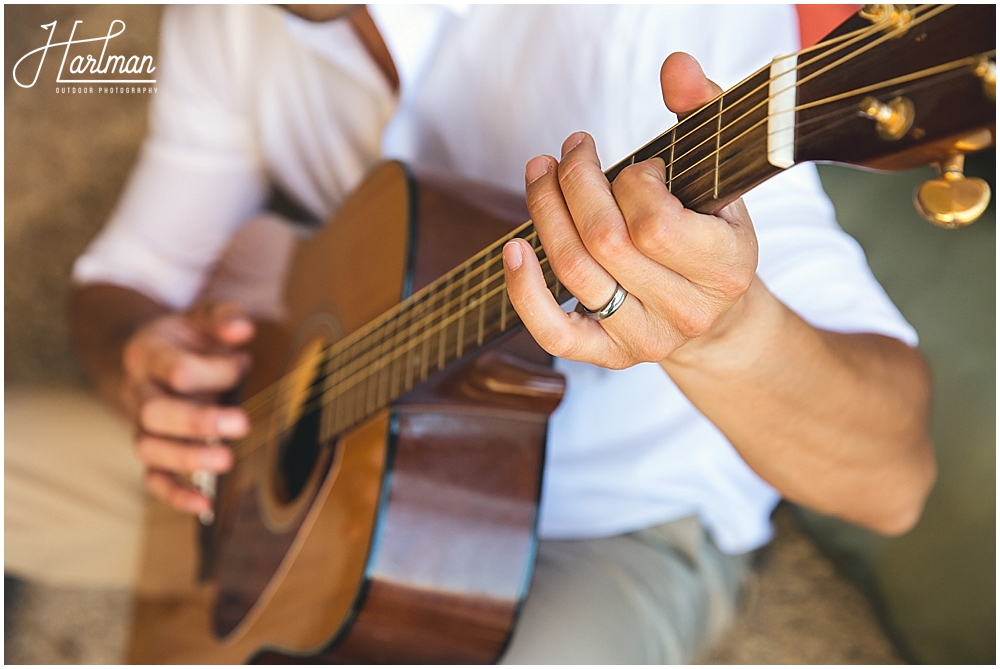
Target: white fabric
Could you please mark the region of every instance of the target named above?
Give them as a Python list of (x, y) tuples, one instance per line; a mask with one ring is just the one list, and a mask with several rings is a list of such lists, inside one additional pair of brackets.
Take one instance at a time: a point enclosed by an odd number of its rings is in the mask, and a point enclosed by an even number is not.
[[(310, 25), (272, 6), (171, 7), (164, 15), (160, 91), (154, 99), (151, 134), (128, 189), (107, 228), (74, 267), (80, 282), (110, 281), (139, 288), (177, 308), (189, 304), (226, 241), (262, 202), (265, 180), (272, 179), (320, 218), (329, 216), (381, 156), (398, 157), (429, 170), (454, 173), (515, 190), (522, 190), (524, 162), (542, 152), (557, 154), (564, 137), (582, 128), (593, 135), (608, 166), (675, 123), (660, 99), (658, 72), (665, 55), (680, 50), (695, 55), (712, 78), (726, 89), (797, 44), (794, 10), (777, 6), (476, 6), (468, 11), (399, 5), (370, 9), (398, 64), (402, 88), (397, 100), (344, 21)], [(771, 534), (768, 517), (779, 496), (746, 466), (720, 432), (686, 400), (656, 364), (616, 372), (560, 360), (556, 366), (569, 377), (566, 398), (551, 420), (540, 524), (542, 537), (577, 538), (618, 534), (697, 513), (723, 551), (740, 553), (765, 543)], [(775, 294), (812, 324), (832, 330), (878, 332), (915, 344), (916, 337), (875, 282), (856, 243), (840, 231), (812, 167), (797, 167), (759, 187), (746, 198), (760, 240), (760, 276)]]

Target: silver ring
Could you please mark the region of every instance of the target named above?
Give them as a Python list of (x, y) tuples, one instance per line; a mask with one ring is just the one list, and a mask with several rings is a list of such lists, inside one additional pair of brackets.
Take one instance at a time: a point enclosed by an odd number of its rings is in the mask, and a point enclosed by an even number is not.
[(620, 284), (616, 284), (616, 289), (610, 300), (600, 309), (595, 311), (591, 311), (581, 304), (583, 314), (588, 318), (598, 321), (608, 318), (615, 313), (624, 302), (628, 294)]

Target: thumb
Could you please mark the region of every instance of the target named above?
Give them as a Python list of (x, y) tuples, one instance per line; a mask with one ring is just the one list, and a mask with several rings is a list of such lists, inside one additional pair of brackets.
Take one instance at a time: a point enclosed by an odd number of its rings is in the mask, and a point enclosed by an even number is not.
[(682, 52), (675, 52), (666, 58), (660, 70), (660, 76), (662, 96), (667, 108), (681, 118), (712, 100), (723, 92), (719, 86), (707, 78), (697, 60), (689, 54)]
[(242, 306), (238, 303), (226, 301), (214, 302), (209, 301), (198, 304), (191, 310), (190, 315), (192, 321), (202, 332), (224, 344), (236, 346), (246, 343), (253, 337), (255, 330), (254, 324)]

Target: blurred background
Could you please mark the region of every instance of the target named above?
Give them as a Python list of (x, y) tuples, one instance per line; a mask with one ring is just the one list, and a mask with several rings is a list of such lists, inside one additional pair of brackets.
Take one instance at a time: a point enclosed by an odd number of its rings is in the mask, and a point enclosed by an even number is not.
[[(708, 660), (723, 663), (863, 662), (994, 663), (996, 658), (995, 353), (996, 346), (995, 205), (973, 226), (954, 231), (936, 229), (917, 215), (910, 202), (914, 187), (934, 174), (930, 168), (895, 174), (866, 173), (833, 166), (820, 166), (820, 173), (843, 227), (862, 244), (876, 275), (918, 333), (934, 374), (933, 434), (941, 472), (920, 524), (903, 538), (885, 539), (832, 519), (782, 505), (776, 514), (777, 539), (762, 555), (747, 601), (733, 632)], [(71, 264), (109, 215), (137, 154), (144, 131), (148, 95), (56, 95), (52, 86), (18, 87), (9, 75), (16, 59), (45, 42), (41, 26), (54, 20), (106, 26), (115, 18), (126, 22), (119, 53), (155, 53), (160, 7), (105, 7), (61, 5), (4, 7), (5, 71), (4, 381), (6, 389), (83, 383), (70, 349), (65, 318)], [(128, 594), (29, 581), (5, 573), (5, 661), (10, 662), (118, 662), (128, 623)], [(967, 172), (989, 180), (995, 191), (995, 152), (990, 150), (969, 158)]]

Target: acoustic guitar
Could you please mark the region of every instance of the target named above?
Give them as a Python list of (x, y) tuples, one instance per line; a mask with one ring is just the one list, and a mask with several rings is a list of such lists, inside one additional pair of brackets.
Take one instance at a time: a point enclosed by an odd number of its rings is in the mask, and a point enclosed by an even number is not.
[[(254, 433), (233, 446), (237, 466), (219, 482), (213, 522), (203, 532), (202, 581), (183, 596), (138, 598), (130, 657), (134, 662), (491, 662), (503, 652), (531, 579), (547, 417), (560, 401), (564, 381), (526, 334), (506, 295), (500, 247), (514, 235), (528, 240), (537, 251), (553, 294), (562, 303), (571, 298), (548, 267), (545, 254), (518, 198), (489, 195), (484, 188), (416, 178), (399, 162), (379, 165), (330, 222), (297, 248), (287, 280), (285, 318), (260, 325), (254, 369), (243, 390)], [(932, 162), (942, 166), (942, 176), (917, 195), (922, 212), (948, 226), (971, 221), (990, 199), (979, 182), (961, 177), (961, 154), (993, 145), (995, 136), (995, 6), (869, 6), (814, 47), (773, 61), (606, 172), (611, 181), (626, 165), (659, 155), (667, 163), (667, 185), (689, 208), (712, 214), (766, 179), (801, 161), (830, 161), (877, 169), (903, 169)], [(152, 535), (146, 560), (163, 565), (178, 547)]]

